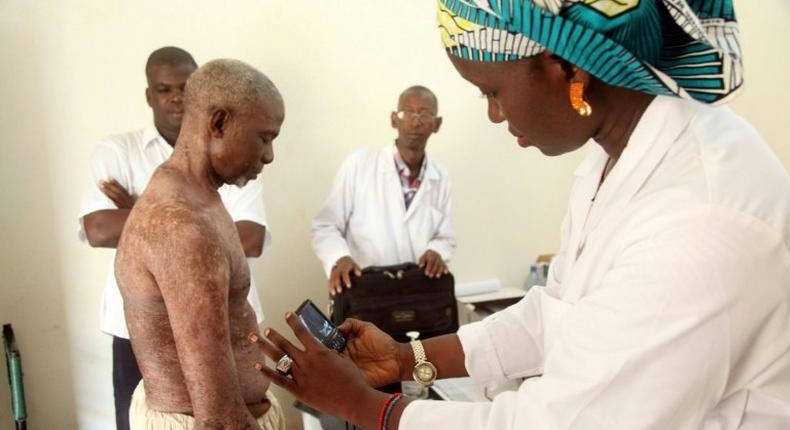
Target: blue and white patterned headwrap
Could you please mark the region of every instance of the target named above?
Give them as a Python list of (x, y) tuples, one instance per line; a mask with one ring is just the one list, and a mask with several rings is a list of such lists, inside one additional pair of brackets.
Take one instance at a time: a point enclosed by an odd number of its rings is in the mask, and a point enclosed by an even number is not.
[(529, 57), (547, 50), (588, 72), (605, 83), (657, 95), (669, 95), (714, 104), (725, 103), (743, 86), (743, 74), (738, 29), (731, 0), (439, 0), (438, 18), (443, 44), (451, 55), (475, 61), (511, 61)]

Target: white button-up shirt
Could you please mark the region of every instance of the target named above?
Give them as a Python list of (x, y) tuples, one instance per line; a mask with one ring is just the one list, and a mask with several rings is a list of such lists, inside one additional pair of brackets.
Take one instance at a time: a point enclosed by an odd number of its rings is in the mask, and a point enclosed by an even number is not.
[[(99, 143), (94, 149), (90, 163), (91, 172), (79, 215), (79, 224), (78, 233), (81, 240), (86, 240), (83, 222), (84, 216), (97, 211), (118, 208), (113, 202), (101, 192), (98, 185), (102, 181), (113, 178), (136, 199), (142, 194), (156, 168), (170, 157), (174, 149), (159, 134), (155, 127), (151, 126), (140, 130), (110, 137)], [(271, 245), (271, 236), (267, 225), (260, 177), (241, 188), (230, 185), (223, 185), (218, 191), (222, 201), (234, 222), (246, 220), (266, 227), (264, 242), (264, 250)], [(100, 330), (113, 336), (125, 338), (129, 337), (125, 321), (122, 298), (115, 279), (114, 270), (115, 250), (113, 250), (102, 299), (100, 314)], [(251, 285), (248, 299), (255, 312), (259, 325), (263, 320), (263, 313), (254, 281), (251, 277)]]
[(337, 175), (327, 200), (312, 222), (312, 242), (315, 253), (321, 261), (328, 277), (337, 260), (344, 256), (349, 256), (362, 267), (398, 264), (408, 262), (417, 262), (427, 249), (435, 250), (446, 262), (451, 259), (455, 251), (456, 243), (452, 225), (452, 202), (451, 181), (445, 168), (436, 161), (426, 157), (424, 178), (410, 205), (406, 208), (400, 177), (393, 158), (392, 144), (377, 150), (365, 149), (355, 152), (344, 161)]
[(500, 394), (489, 403), (413, 402), (404, 411), (400, 429), (416, 429), (790, 429), (790, 177), (754, 129), (726, 107), (715, 108), (658, 96), (645, 112), (620, 158), (591, 203), (608, 157), (597, 144), (591, 143), (588, 155), (577, 170), (568, 211), (562, 227), (561, 250), (552, 265), (547, 288), (534, 287), (521, 302), (480, 322), (459, 330), (468, 372), (479, 384), (492, 389), (511, 379), (528, 377), (517, 390)]

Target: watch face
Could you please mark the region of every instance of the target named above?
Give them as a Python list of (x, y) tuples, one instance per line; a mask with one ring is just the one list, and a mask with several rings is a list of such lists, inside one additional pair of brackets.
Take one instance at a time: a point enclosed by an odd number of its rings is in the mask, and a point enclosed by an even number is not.
[(437, 374), (436, 369), (431, 363), (427, 362), (421, 362), (415, 366), (414, 371), (414, 378), (419, 382), (423, 383), (428, 384), (432, 383), (435, 379)]

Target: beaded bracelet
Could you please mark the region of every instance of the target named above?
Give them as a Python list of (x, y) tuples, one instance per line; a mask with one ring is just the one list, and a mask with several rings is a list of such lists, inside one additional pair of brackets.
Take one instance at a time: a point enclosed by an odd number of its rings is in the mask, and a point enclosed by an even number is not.
[(387, 422), (393, 406), (403, 395), (400, 393), (396, 393), (387, 398), (382, 407), (380, 411), (378, 422), (380, 430), (386, 430)]
[(390, 401), (387, 404), (380, 430), (387, 430), (389, 417), (397, 402), (403, 398), (403, 396), (401, 393), (397, 393), (392, 396)]

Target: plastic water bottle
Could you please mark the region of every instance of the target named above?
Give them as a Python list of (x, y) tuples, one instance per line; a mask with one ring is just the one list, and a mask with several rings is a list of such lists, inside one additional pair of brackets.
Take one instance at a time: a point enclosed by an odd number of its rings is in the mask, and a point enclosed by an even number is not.
[(535, 285), (539, 285), (541, 281), (541, 277), (538, 271), (538, 265), (533, 263), (530, 267), (528, 275), (523, 285), (523, 290), (527, 291)]
[[(407, 396), (412, 398), (425, 399), (428, 397), (429, 392), (428, 388), (424, 386), (418, 382), (412, 380), (410, 381), (401, 381), (401, 391), (404, 396)], [(410, 331), (405, 334), (409, 337), (410, 341), (417, 340), (420, 333), (417, 331)]]
[(544, 262), (543, 262), (539, 264), (539, 268), (538, 272), (540, 280), (537, 285), (546, 286), (547, 284), (549, 268), (549, 264)]

